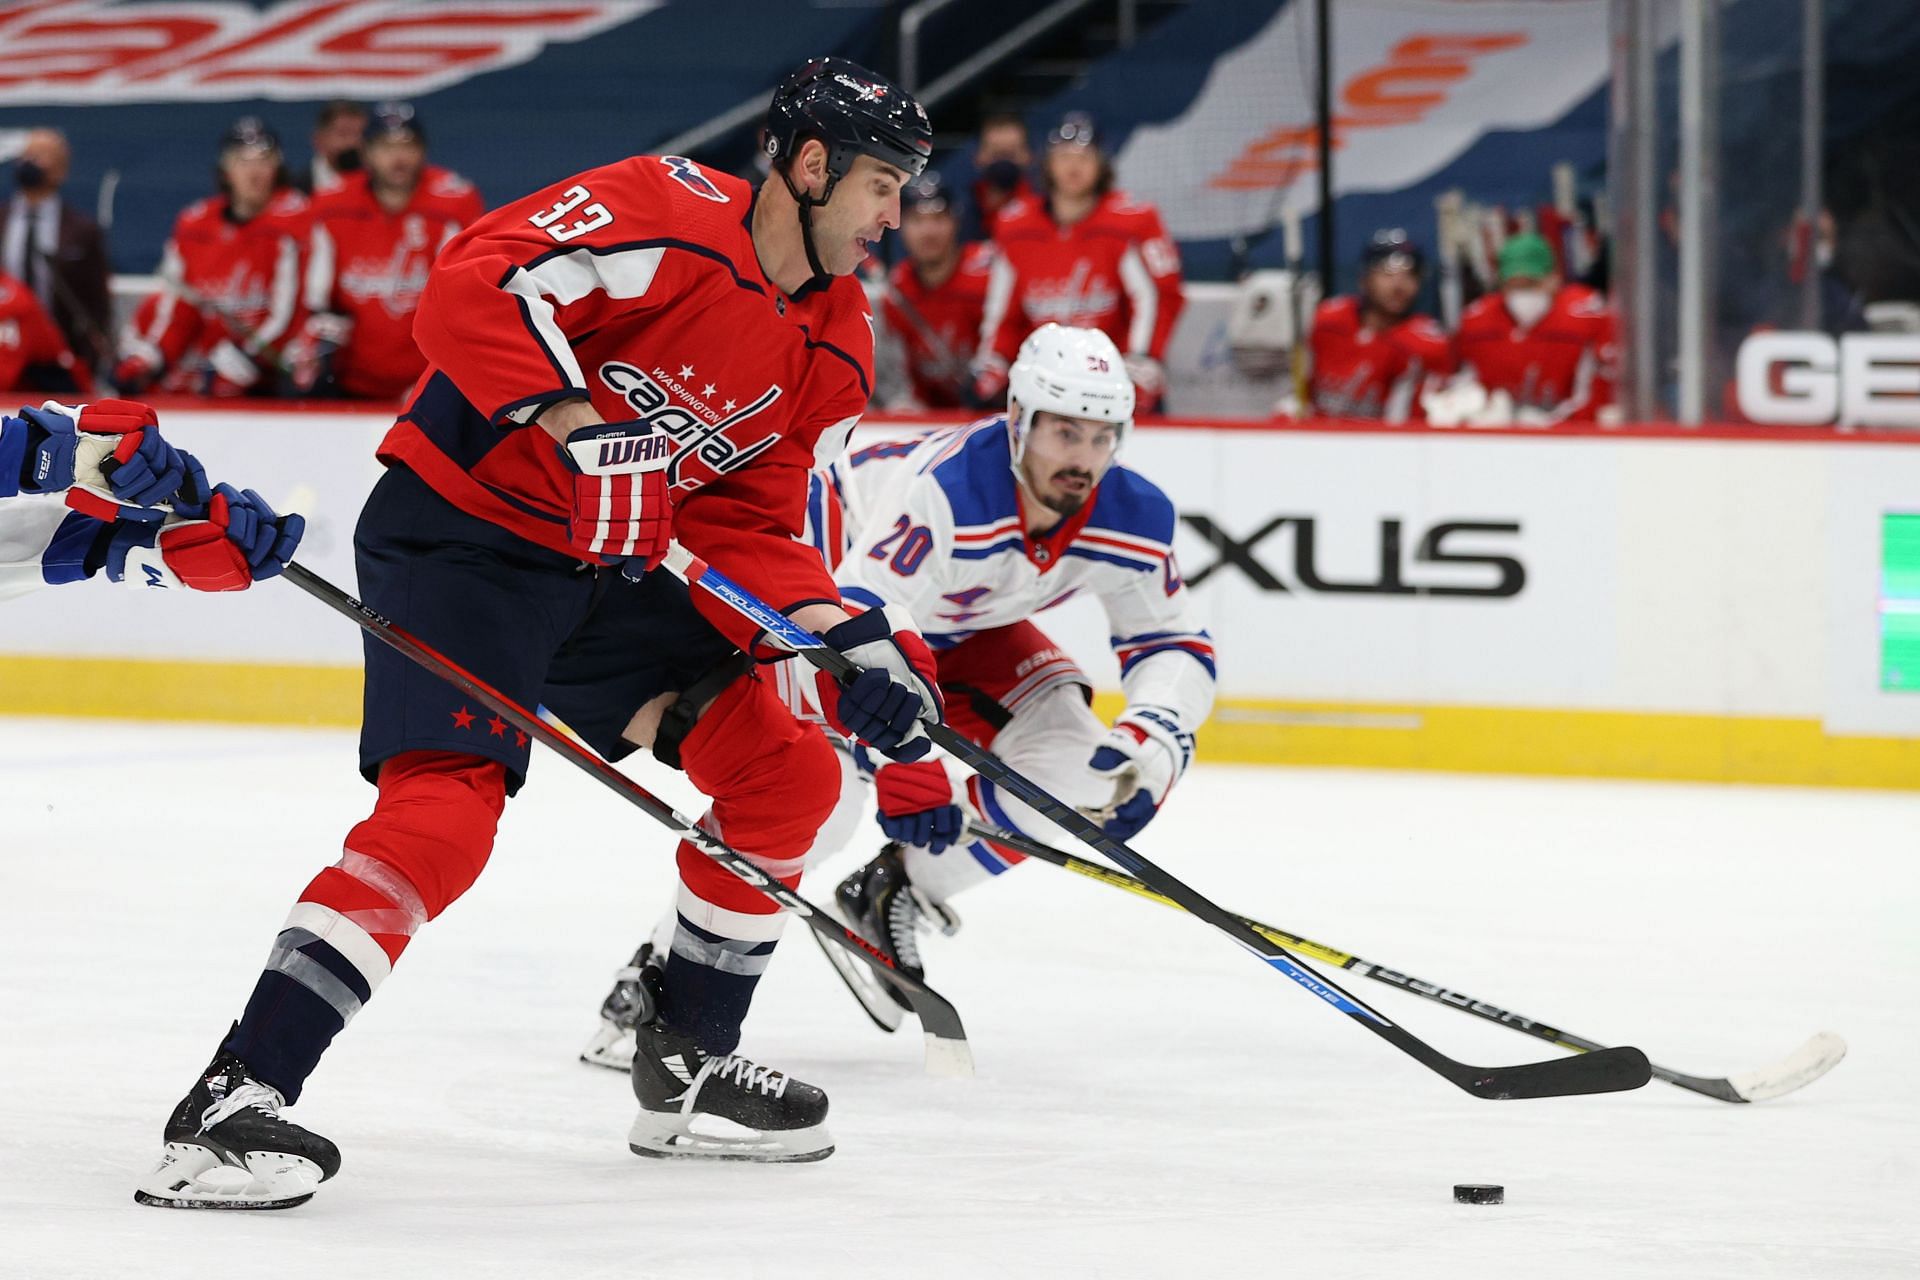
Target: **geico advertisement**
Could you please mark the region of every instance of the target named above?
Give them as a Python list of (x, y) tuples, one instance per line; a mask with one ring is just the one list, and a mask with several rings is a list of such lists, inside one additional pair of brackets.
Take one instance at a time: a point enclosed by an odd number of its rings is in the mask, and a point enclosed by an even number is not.
[(1745, 338), (1737, 356), (1736, 383), (1740, 409), (1749, 420), (1766, 425), (1920, 428), (1920, 334), (1853, 333), (1835, 337), (1819, 332), (1766, 332)]

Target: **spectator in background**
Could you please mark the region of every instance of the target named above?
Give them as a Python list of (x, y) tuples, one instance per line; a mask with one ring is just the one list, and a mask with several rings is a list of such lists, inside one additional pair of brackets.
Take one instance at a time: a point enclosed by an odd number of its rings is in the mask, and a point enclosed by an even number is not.
[(305, 285), (305, 304), (311, 314), (291, 354), (294, 385), (301, 394), (334, 394), (357, 398), (390, 399), (403, 395), (426, 367), (412, 337), (413, 319), (433, 261), (443, 246), (483, 211), (477, 191), (461, 177), (427, 163), (425, 132), (411, 105), (387, 102), (374, 108), (364, 144), (365, 171), (348, 176), (339, 189), (315, 201), (311, 255)]
[(307, 173), (296, 179), (296, 186), (310, 196), (321, 195), (340, 188), (348, 174), (358, 171), (362, 165), (362, 145), (369, 118), (367, 108), (359, 103), (343, 98), (326, 102), (319, 111), (311, 137), (312, 156)]
[(882, 309), (886, 330), (904, 346), (912, 400), (900, 408), (953, 408), (968, 404), (972, 381), (969, 364), (980, 329), (993, 255), (990, 244), (960, 242), (959, 213), (940, 174), (928, 170), (903, 188), (900, 234), (907, 256), (888, 273)]
[(1397, 424), (1419, 415), (1418, 394), (1430, 375), (1451, 373), (1452, 355), (1448, 338), (1432, 318), (1413, 311), (1423, 282), (1424, 257), (1403, 231), (1395, 229), (1376, 233), (1363, 251), (1357, 294), (1325, 300), (1316, 310), (1308, 340), (1311, 360), (1307, 410), (1314, 416), (1381, 420)]
[(91, 395), (94, 383), (89, 368), (75, 358), (68, 344), (32, 291), (14, 277), (0, 271), (0, 389)]
[(1135, 203), (1113, 188), (1114, 170), (1099, 146), (1093, 119), (1079, 112), (1068, 114), (1050, 134), (1043, 175), (1044, 195), (1011, 204), (1002, 209), (995, 238), (997, 248), (975, 367), (975, 395), (979, 404), (998, 404), (1006, 393), (1007, 371), (1025, 336), (1046, 322), (1103, 329), (1124, 354), (1140, 412), (1153, 412), (1164, 394), (1163, 353), (1183, 303), (1180, 258), (1153, 206)]
[(1499, 291), (1478, 299), (1464, 310), (1454, 342), (1458, 374), (1452, 385), (1427, 397), (1427, 414), (1436, 425), (1547, 426), (1563, 422), (1593, 422), (1612, 407), (1616, 357), (1615, 322), (1601, 297), (1584, 286), (1561, 283), (1550, 246), (1539, 235), (1524, 233), (1507, 239), (1498, 257)]
[(1032, 199), (1035, 193), (1028, 179), (1032, 158), (1026, 123), (1019, 115), (998, 112), (982, 119), (974, 156), (975, 178), (972, 190), (974, 210), (978, 220), (978, 238), (990, 238), (994, 235), (1000, 211), (1013, 202)]
[(310, 203), (291, 187), (277, 136), (256, 116), (237, 120), (221, 138), (216, 172), (221, 193), (191, 205), (178, 216), (162, 255), (159, 290), (140, 305), (121, 337), (112, 381), (124, 395), (139, 395), (154, 385), (174, 393), (225, 396), (277, 393), (285, 361), (283, 345), (298, 325), (301, 266), (310, 223)]
[(55, 129), (39, 128), (30, 131), (14, 171), (19, 193), (0, 207), (0, 270), (24, 283), (51, 317), (75, 356), (91, 370), (111, 351), (110, 269), (104, 234), (94, 219), (65, 203), (60, 194), (69, 172), (71, 156), (66, 137)]

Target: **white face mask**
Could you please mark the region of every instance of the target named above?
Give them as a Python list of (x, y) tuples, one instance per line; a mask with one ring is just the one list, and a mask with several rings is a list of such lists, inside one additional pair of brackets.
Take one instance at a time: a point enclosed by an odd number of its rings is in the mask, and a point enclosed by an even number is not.
[(1544, 289), (1535, 287), (1510, 289), (1504, 293), (1504, 305), (1518, 325), (1523, 328), (1530, 328), (1546, 314), (1551, 304), (1551, 295)]

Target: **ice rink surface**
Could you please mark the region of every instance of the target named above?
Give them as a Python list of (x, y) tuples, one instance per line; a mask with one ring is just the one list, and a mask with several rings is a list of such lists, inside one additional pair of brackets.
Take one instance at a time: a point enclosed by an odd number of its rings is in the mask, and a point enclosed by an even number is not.
[[(930, 978), (966, 1016), (980, 1072), (971, 1082), (925, 1078), (917, 1035), (874, 1031), (797, 926), (761, 988), (743, 1050), (830, 1090), (838, 1154), (815, 1166), (702, 1166), (636, 1159), (624, 1146), (633, 1107), (625, 1078), (575, 1062), (611, 974), (655, 920), (673, 881), (668, 839), (637, 812), (546, 756), (505, 819), (492, 865), (471, 893), (422, 933), (379, 995), (334, 1046), (293, 1115), (343, 1147), (344, 1171), (305, 1207), (272, 1214), (180, 1213), (134, 1206), (132, 1184), (158, 1154), (160, 1125), (239, 1010), (290, 901), (370, 805), (348, 734), (0, 719), (0, 969), (6, 1026), (0, 1045), (0, 1277), (47, 1277), (1130, 1276), (1867, 1278), (1920, 1276), (1920, 856), (1920, 795), (1199, 766), (1139, 846), (1229, 907), (1599, 1040), (1638, 1043), (1659, 1065), (1715, 1076), (1767, 1065), (1822, 1028), (1849, 1039), (1849, 1060), (1801, 1093), (1763, 1105), (1729, 1106), (1656, 1083), (1624, 1096), (1494, 1104), (1459, 1093), (1191, 919), (1053, 868), (1031, 864), (961, 900), (963, 934), (930, 944)], [(1451, 1056), (1489, 1064), (1554, 1056), (1551, 1046), (1354, 977), (1347, 985)], [(1451, 1184), (1503, 1182), (1505, 1206), (1453, 1205)], [(684, 783), (647, 762), (639, 777), (691, 805)], [(824, 897), (844, 861), (808, 881)]]

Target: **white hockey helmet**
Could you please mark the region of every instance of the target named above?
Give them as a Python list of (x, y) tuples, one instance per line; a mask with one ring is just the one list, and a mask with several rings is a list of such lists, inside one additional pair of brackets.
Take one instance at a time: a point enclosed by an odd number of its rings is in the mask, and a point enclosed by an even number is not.
[(1113, 342), (1102, 330), (1047, 323), (1026, 337), (1008, 374), (1009, 407), (1008, 420), (1014, 465), (1020, 464), (1035, 413), (1043, 410), (1070, 418), (1117, 423), (1119, 443), (1123, 444), (1134, 419), (1135, 393), (1122, 356)]

